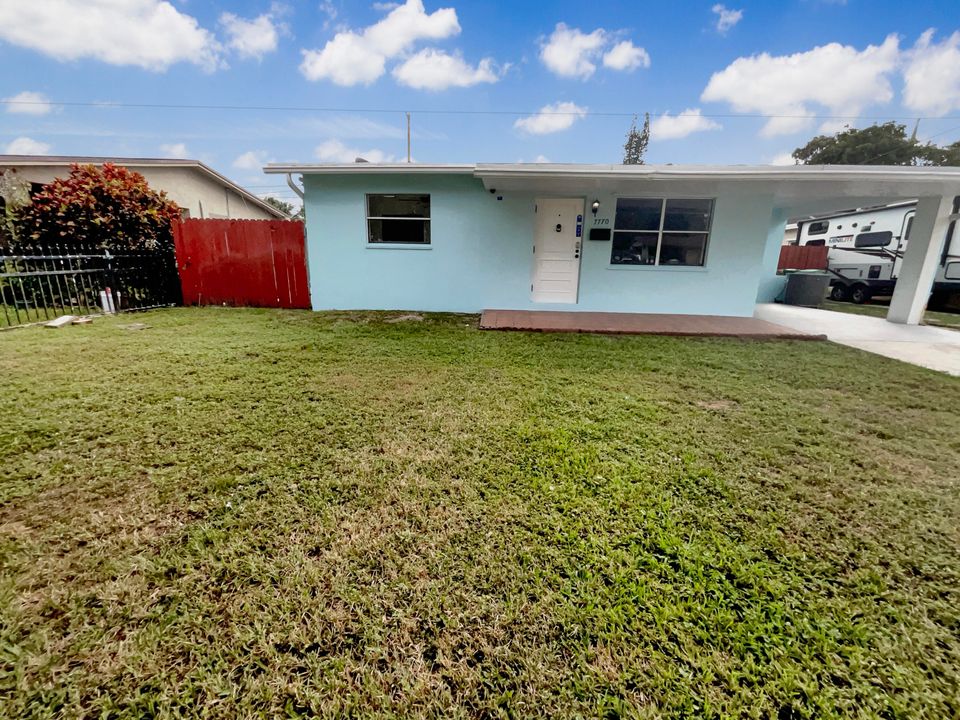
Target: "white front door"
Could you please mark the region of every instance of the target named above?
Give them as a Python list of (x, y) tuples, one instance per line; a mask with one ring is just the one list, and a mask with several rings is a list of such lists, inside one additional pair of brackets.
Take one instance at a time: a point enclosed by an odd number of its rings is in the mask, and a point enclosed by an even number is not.
[(534, 266), (532, 290), (532, 301), (543, 303), (577, 303), (584, 207), (582, 199), (558, 198), (541, 199), (536, 200), (536, 217), (534, 241)]

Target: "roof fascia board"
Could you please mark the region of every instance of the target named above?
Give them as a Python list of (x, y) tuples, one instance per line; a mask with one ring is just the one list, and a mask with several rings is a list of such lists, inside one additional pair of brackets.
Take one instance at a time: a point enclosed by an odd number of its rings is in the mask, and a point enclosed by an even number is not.
[(955, 180), (960, 182), (960, 167), (914, 168), (892, 168), (884, 166), (863, 167), (859, 166), (797, 166), (790, 169), (759, 166), (730, 167), (634, 166), (561, 166), (534, 168), (526, 166), (492, 165), (478, 165), (476, 175), (483, 178), (502, 177), (520, 178), (524, 177), (537, 178), (549, 177), (564, 178), (603, 179), (607, 178), (649, 180), (744, 180), (817, 182), (827, 179), (835, 181), (944, 181)]
[(346, 164), (271, 164), (264, 167), (264, 172), (268, 174), (285, 174), (289, 173), (304, 174), (460, 174), (473, 175), (475, 171), (475, 165), (427, 164), (385, 164), (363, 163), (348, 163)]
[(934, 183), (957, 182), (960, 186), (960, 167), (821, 166), (680, 166), (552, 164), (407, 164), (345, 163), (341, 164), (270, 164), (263, 169), (266, 174), (314, 174), (327, 175), (350, 174), (390, 175), (419, 174), (445, 174), (472, 175), (485, 181), (497, 179), (522, 179), (539, 180), (548, 179), (670, 181), (704, 181), (786, 183), (808, 183), (826, 181), (880, 183), (930, 182)]

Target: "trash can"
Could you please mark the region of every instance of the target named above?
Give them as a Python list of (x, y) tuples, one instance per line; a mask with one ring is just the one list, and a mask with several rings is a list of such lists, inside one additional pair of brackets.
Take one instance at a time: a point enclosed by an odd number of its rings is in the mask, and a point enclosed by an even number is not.
[(819, 271), (799, 271), (788, 274), (784, 297), (784, 304), (813, 307), (818, 307), (825, 298), (828, 289), (831, 276), (827, 273)]

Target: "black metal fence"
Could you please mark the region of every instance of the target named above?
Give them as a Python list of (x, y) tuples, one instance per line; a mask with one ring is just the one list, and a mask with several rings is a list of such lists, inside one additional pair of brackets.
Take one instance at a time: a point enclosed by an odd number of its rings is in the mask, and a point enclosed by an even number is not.
[(138, 310), (174, 305), (181, 303), (181, 290), (172, 244), (168, 247), (159, 248), (155, 251), (107, 251), (100, 248), (77, 245), (20, 245), (13, 251), (0, 250), (0, 327), (9, 327), (50, 320), (64, 314), (81, 315)]

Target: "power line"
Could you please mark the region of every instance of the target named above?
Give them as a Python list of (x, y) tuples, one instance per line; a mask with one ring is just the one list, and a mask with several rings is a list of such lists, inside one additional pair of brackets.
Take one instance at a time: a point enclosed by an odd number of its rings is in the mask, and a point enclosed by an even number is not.
[[(402, 114), (408, 111), (390, 108), (362, 107), (282, 106), (161, 103), (82, 102), (64, 101), (33, 101), (2, 99), (0, 104), (7, 105), (136, 109), (256, 111), (380, 114)], [(408, 110), (412, 113), (424, 115), (522, 116), (531, 115), (559, 116), (630, 117), (648, 112), (655, 117), (670, 111), (600, 111), (580, 110), (570, 111), (438, 109), (423, 108)], [(680, 112), (670, 117), (701, 117), (721, 119), (751, 118), (760, 119), (795, 119), (828, 120), (859, 119), (864, 120), (960, 120), (960, 116), (919, 116), (799, 114), (727, 113)]]

